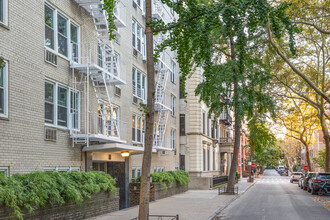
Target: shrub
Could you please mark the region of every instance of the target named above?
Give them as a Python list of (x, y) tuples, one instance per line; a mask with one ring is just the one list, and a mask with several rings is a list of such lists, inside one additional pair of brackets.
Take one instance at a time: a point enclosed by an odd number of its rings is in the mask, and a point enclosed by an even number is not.
[[(150, 174), (152, 178), (152, 182), (155, 183), (159, 183), (163, 186), (165, 190), (167, 190), (167, 186), (171, 187), (174, 182), (182, 186), (186, 186), (190, 181), (189, 175), (186, 171), (180, 170), (176, 171), (172, 171), (160, 172), (155, 172)], [(139, 176), (136, 180), (136, 182), (140, 182), (140, 178)]]
[(235, 179), (238, 180), (240, 179), (240, 175), (238, 171), (236, 171), (236, 174)]
[(68, 202), (82, 203), (85, 197), (89, 198), (93, 195), (101, 191), (114, 192), (116, 191), (116, 180), (106, 173), (92, 171), (90, 172), (37, 172), (21, 175), (17, 174), (10, 177), (6, 177), (0, 174), (0, 204), (10, 208), (17, 219), (23, 219), (23, 211), (27, 211), (31, 213), (36, 209), (43, 207), (48, 204), (51, 205), (57, 204), (60, 206)]

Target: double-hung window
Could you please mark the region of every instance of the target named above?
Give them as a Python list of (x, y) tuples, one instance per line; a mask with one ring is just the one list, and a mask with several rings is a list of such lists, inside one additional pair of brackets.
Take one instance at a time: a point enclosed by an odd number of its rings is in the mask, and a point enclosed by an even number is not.
[(173, 129), (171, 131), (171, 149), (174, 150), (176, 149), (176, 131), (177, 130)]
[(138, 51), (144, 55), (145, 51), (145, 34), (144, 29), (140, 26), (142, 25), (138, 24), (134, 19), (132, 22), (132, 46)]
[(7, 167), (0, 167), (0, 175), (3, 175), (7, 177), (9, 176), (9, 168)]
[(133, 115), (132, 118), (132, 140), (133, 142), (142, 143), (144, 142), (145, 123), (145, 121), (141, 116)]
[(171, 61), (171, 74), (170, 78), (172, 83), (175, 83), (175, 62), (173, 61)]
[(133, 68), (132, 73), (132, 88), (133, 96), (135, 96), (143, 100), (144, 102), (146, 99), (146, 77), (145, 75), (135, 68)]
[(45, 47), (70, 59), (78, 63), (79, 57), (79, 26), (72, 21), (64, 15), (59, 12), (55, 9), (45, 4)]
[(80, 95), (79, 91), (74, 91), (74, 90), (55, 82), (47, 81), (45, 83), (45, 124), (63, 127), (69, 127), (69, 123), (71, 119), (71, 128), (75, 129), (79, 129), (80, 119)]
[(6, 25), (8, 25), (8, 0), (0, 0), (0, 23)]
[(8, 63), (5, 61), (3, 61), (1, 66), (0, 67), (0, 117), (8, 117)]
[(175, 110), (176, 99), (175, 96), (171, 95), (171, 111), (172, 109), (171, 115), (174, 116), (175, 116), (176, 111)]
[(165, 172), (165, 168), (163, 167), (155, 167), (154, 170), (154, 172)]
[(141, 167), (133, 167), (132, 170), (132, 179), (133, 183), (139, 176), (141, 176), (142, 171)]

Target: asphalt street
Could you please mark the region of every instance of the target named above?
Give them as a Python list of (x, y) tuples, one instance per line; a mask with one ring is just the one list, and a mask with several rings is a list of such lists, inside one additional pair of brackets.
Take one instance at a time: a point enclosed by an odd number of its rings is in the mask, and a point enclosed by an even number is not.
[(281, 176), (274, 170), (265, 170), (263, 177), (256, 180), (256, 184), (249, 190), (247, 192), (237, 199), (221, 212), (220, 217), (221, 220), (295, 220), (330, 220), (330, 211), (324, 208), (321, 203), (312, 201), (318, 197), (317, 196), (300, 189), (297, 185), (297, 183), (289, 183), (289, 177), (285, 176)]

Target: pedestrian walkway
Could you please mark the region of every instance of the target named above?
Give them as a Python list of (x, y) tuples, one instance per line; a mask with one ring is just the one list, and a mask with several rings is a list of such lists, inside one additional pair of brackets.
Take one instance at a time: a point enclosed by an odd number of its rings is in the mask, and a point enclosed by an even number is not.
[[(239, 195), (218, 195), (218, 189), (212, 190), (190, 190), (184, 193), (156, 201), (150, 203), (150, 215), (175, 215), (179, 214), (180, 220), (203, 220), (209, 219), (218, 211), (225, 207), (231, 201)], [(138, 216), (138, 206), (122, 210), (93, 218), (93, 219), (98, 220), (129, 220)], [(247, 179), (243, 178), (236, 186), (238, 186), (239, 194), (244, 193), (253, 183), (247, 183)]]

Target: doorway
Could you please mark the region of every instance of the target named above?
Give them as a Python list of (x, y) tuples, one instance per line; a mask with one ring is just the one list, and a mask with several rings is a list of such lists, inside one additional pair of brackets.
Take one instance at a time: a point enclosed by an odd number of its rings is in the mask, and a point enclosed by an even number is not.
[(125, 170), (125, 162), (107, 162), (107, 173), (117, 180), (116, 185), (117, 188), (119, 188), (119, 209), (122, 209), (127, 208), (126, 205), (126, 191)]

